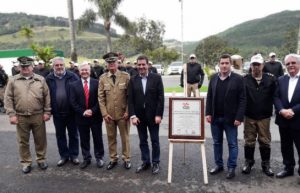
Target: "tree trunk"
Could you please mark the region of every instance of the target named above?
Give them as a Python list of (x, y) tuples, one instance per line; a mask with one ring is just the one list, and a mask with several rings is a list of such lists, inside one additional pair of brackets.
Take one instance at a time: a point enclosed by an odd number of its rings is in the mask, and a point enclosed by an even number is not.
[(75, 26), (73, 10), (73, 0), (67, 0), (68, 6), (69, 25), (70, 29), (70, 37), (71, 41), (70, 39), (71, 45), (71, 60), (75, 62), (77, 62), (77, 56), (75, 44), (76, 43), (75, 32)]
[(107, 52), (111, 52), (112, 50), (111, 33), (110, 35), (110, 21), (105, 21), (104, 24), (105, 29), (106, 33), (107, 41)]

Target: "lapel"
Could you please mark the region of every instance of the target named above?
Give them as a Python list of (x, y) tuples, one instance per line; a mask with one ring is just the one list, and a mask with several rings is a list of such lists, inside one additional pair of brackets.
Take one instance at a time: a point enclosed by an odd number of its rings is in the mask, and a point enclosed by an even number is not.
[(234, 72), (231, 72), (231, 75), (228, 77), (226, 78), (229, 78), (228, 86), (226, 91), (225, 96), (226, 97), (230, 89), (230, 88), (232, 85), (233, 79), (232, 81), (234, 74)]
[(219, 76), (217, 75), (216, 75), (212, 83), (212, 88), (213, 96), (215, 96), (216, 92), (216, 88)]
[(153, 78), (152, 73), (148, 73), (147, 81), (146, 85), (145, 94), (146, 96), (149, 89), (150, 85), (150, 83), (152, 79)]
[(284, 98), (287, 102), (288, 104), (289, 102), (288, 98), (288, 94), (289, 80), (289, 76), (285, 75), (284, 79), (283, 80), (283, 88)]
[(118, 69), (115, 74), (116, 75), (115, 86), (118, 85), (119, 82), (121, 78), (121, 73)]
[(299, 77), (294, 91), (293, 95), (291, 99), (291, 103), (296, 99), (295, 96), (296, 98), (296, 93), (299, 94), (296, 92), (300, 90), (300, 80), (299, 82), (300, 78)]
[(138, 73), (135, 77), (135, 81), (137, 86), (137, 90), (143, 95), (144, 95), (142, 83), (142, 80), (139, 74)]
[(81, 96), (80, 98), (81, 102), (83, 102), (84, 105), (85, 103), (85, 99), (84, 84), (82, 83), (82, 79), (80, 79), (79, 82), (80, 86), (78, 87), (79, 91), (79, 92)]

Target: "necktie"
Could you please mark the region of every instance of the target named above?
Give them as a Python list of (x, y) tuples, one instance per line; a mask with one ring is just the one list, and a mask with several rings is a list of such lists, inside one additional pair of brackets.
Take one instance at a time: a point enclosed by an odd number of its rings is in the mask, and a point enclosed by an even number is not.
[(116, 77), (113, 73), (113, 75), (111, 75), (111, 77), (113, 81), (114, 85), (115, 83)]
[(84, 82), (84, 88), (85, 100), (86, 108), (88, 108), (89, 94), (88, 82), (86, 79)]

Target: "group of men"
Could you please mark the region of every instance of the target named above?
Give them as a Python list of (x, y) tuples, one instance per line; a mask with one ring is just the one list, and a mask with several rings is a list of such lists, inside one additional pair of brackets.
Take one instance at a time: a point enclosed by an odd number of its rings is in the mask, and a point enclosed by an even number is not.
[[(140, 140), (140, 144), (142, 164), (136, 170), (137, 174), (152, 167), (152, 173), (157, 174), (161, 170), (159, 165), (160, 159), (159, 128), (163, 115), (164, 105), (164, 91), (161, 75), (149, 72), (148, 58), (142, 55), (137, 58), (137, 74), (130, 78), (129, 74), (118, 69), (118, 54), (111, 52), (102, 56), (107, 65), (107, 71), (98, 80), (91, 77), (91, 66), (87, 62), (79, 65), (79, 76), (66, 69), (64, 59), (58, 56), (52, 59), (52, 70), (45, 78), (33, 72), (33, 59), (28, 57), (18, 57), (20, 73), (10, 78), (6, 88), (4, 100), (6, 112), (9, 116), (10, 124), (16, 124), (20, 158), (23, 173), (28, 174), (32, 169), (32, 161), (29, 144), (29, 139), (32, 131), (35, 146), (37, 166), (42, 170), (46, 170), (48, 166), (46, 159), (47, 142), (46, 137), (45, 123), (52, 115), (55, 128), (58, 150), (60, 158), (56, 166), (61, 167), (69, 161), (83, 169), (91, 164), (92, 157), (90, 151), (90, 132), (92, 134), (96, 166), (100, 168), (104, 167), (104, 148), (102, 136), (102, 121), (104, 120), (106, 126), (110, 161), (106, 167), (107, 170), (113, 169), (118, 163), (119, 156), (117, 152), (117, 128), (119, 128), (122, 144), (122, 154), (123, 166), (127, 169), (131, 168), (131, 160), (129, 133), (130, 129), (130, 122), (137, 127)], [(152, 157), (148, 144), (148, 130), (150, 134), (152, 148)], [(81, 164), (78, 158), (79, 152), (79, 138), (83, 160)]]
[[(206, 121), (210, 123), (213, 140), (215, 167), (210, 170), (210, 174), (214, 175), (224, 171), (223, 154), (223, 133), (225, 132), (228, 144), (229, 154), (227, 162), (228, 171), (226, 175), (227, 180), (235, 177), (235, 169), (237, 165), (238, 149), (238, 128), (244, 120), (244, 137), (245, 143), (244, 148), (245, 164), (242, 169), (242, 173), (249, 175), (255, 162), (254, 156), (256, 141), (258, 141), (261, 158), (261, 163), (262, 171), (268, 176), (275, 176), (270, 166), (271, 144), (270, 122), (273, 111), (273, 105), (275, 106), (276, 118), (275, 123), (279, 126), (279, 130), (281, 141), (281, 148), (284, 169), (275, 175), (278, 179), (294, 175), (295, 160), (294, 155), (294, 143), (300, 158), (300, 115), (300, 84), (299, 80), (300, 72), (300, 56), (296, 54), (289, 54), (285, 56), (284, 63), (287, 70), (287, 74), (283, 75), (282, 70), (282, 66), (277, 64), (274, 60), (265, 65), (262, 54), (255, 54), (251, 59), (251, 72), (244, 77), (231, 71), (231, 67), (232, 63), (230, 55), (225, 54), (220, 57), (219, 64), (220, 72), (213, 75), (209, 83), (206, 105)], [(268, 70), (277, 74), (264, 73)], [(276, 57), (273, 53), (269, 57)], [(300, 167), (298, 171), (300, 176)], [(276, 77), (278, 73), (280, 77)]]

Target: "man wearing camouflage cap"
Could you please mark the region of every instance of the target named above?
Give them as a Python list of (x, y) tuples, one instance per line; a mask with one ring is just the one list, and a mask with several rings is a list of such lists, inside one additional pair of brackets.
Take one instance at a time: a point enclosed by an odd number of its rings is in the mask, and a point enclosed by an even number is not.
[(127, 99), (127, 91), (129, 80), (129, 74), (125, 72), (118, 70), (118, 63), (117, 65), (118, 54), (111, 52), (104, 55), (103, 58), (106, 61), (107, 65), (108, 72), (105, 73), (100, 77), (98, 93), (98, 98), (101, 111), (103, 117), (105, 121), (107, 131), (109, 151), (110, 155), (110, 162), (107, 167), (107, 171), (113, 168), (118, 164), (117, 143), (117, 128), (118, 126), (121, 138), (122, 146), (122, 158), (124, 162), (124, 166), (127, 170), (131, 168), (130, 155), (129, 132), (130, 127), (129, 126), (128, 112)]
[(20, 161), (23, 166), (22, 170), (25, 174), (31, 171), (32, 160), (29, 147), (30, 133), (32, 130), (36, 153), (36, 160), (40, 169), (45, 170), (48, 166), (46, 162), (46, 149), (47, 145), (46, 138), (45, 121), (50, 120), (50, 94), (45, 79), (41, 76), (33, 73), (32, 59), (27, 57), (19, 57), (18, 60), (20, 64), (20, 74), (13, 76), (9, 81), (5, 93), (5, 106), (6, 112), (9, 116), (10, 123), (16, 125), (17, 129), (17, 138), (19, 146)]

